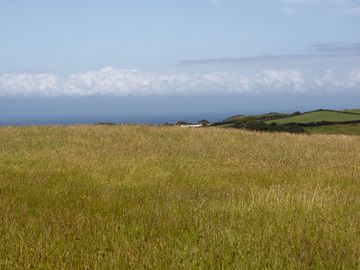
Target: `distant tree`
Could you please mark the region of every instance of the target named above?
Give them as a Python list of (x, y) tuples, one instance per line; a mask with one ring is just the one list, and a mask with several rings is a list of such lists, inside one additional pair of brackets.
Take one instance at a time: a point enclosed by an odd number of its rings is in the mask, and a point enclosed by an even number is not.
[(178, 125), (188, 125), (189, 123), (185, 121), (179, 121), (175, 124)]
[(115, 123), (107, 122), (97, 122), (99, 123), (95, 123), (95, 125), (117, 125)]
[(210, 125), (212, 126), (220, 126), (225, 124), (227, 122), (215, 122)]
[(203, 126), (208, 126), (210, 123), (208, 120), (204, 119), (199, 121), (198, 120), (198, 124), (201, 124)]
[(273, 123), (270, 127), (270, 125), (268, 125), (262, 121), (252, 121), (245, 123), (245, 126), (244, 126), (246, 129), (260, 131), (270, 131), (275, 129)]
[(233, 126), (237, 128), (242, 128), (250, 130), (258, 131), (271, 132), (280, 132), (299, 133), (304, 133), (305, 129), (302, 127), (298, 125), (293, 123), (294, 124), (277, 125), (276, 123), (272, 123), (269, 125), (265, 123), (262, 121), (252, 121), (244, 123), (239, 123)]

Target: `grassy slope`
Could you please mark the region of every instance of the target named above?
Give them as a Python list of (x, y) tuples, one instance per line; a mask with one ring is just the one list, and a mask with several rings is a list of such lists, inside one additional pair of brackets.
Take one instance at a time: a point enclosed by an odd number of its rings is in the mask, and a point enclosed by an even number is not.
[(0, 268), (108, 269), (151, 268), (177, 269), (204, 268), (278, 269), (282, 266), (288, 269), (322, 268), (327, 269), (357, 269), (360, 263), (360, 154), (360, 142), (357, 137), (316, 135), (264, 134), (212, 128), (195, 130), (172, 127), (143, 127), (94, 126), (90, 127), (46, 127), (0, 128)]
[(311, 134), (336, 134), (355, 135), (360, 135), (360, 124), (344, 124), (342, 125), (332, 125), (328, 126), (310, 127), (306, 128), (307, 131)]
[(301, 115), (288, 118), (273, 120), (267, 121), (268, 124), (273, 123), (273, 122), (278, 124), (295, 123), (309, 123), (313, 122), (330, 121), (336, 121), (340, 122), (344, 121), (349, 121), (360, 120), (360, 115), (343, 113), (339, 112), (327, 111), (314, 111), (316, 112), (305, 113)]
[(352, 113), (359, 114), (360, 114), (360, 109), (351, 109), (349, 110), (344, 110), (344, 112)]
[(229, 117), (229, 118), (224, 121), (227, 122), (239, 122), (251, 120), (260, 120), (272, 117), (279, 117), (279, 118), (283, 116), (283, 114), (277, 113), (268, 113), (268, 114), (250, 115), (241, 115)]

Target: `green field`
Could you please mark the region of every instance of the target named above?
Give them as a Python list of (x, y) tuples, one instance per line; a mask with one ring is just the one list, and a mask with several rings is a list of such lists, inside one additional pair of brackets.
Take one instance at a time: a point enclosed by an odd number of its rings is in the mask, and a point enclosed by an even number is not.
[(335, 134), (354, 135), (360, 135), (360, 124), (341, 124), (339, 125), (333, 125), (314, 127), (308, 127), (307, 126), (306, 131), (311, 134)]
[(262, 120), (268, 118), (274, 118), (279, 117), (277, 118), (283, 117), (284, 114), (276, 113), (268, 113), (268, 114), (250, 115), (239, 115), (230, 117), (223, 122), (231, 122), (229, 123), (236, 122), (250, 121), (257, 120)]
[(249, 132), (240, 130), (216, 128), (190, 129), (175, 127), (107, 126), (71, 126), (67, 127), (0, 127), (0, 269), (274, 269), (360, 269), (360, 140), (356, 136), (300, 135)]
[(344, 110), (343, 112), (353, 113), (358, 114), (360, 114), (360, 109), (351, 109), (349, 110)]
[(276, 124), (299, 123), (308, 123), (325, 121), (334, 122), (340, 122), (353, 121), (360, 120), (360, 115), (340, 112), (334, 111), (329, 111), (323, 110), (325, 111), (318, 111), (310, 112), (288, 118), (279, 119), (266, 121), (267, 124), (276, 123)]

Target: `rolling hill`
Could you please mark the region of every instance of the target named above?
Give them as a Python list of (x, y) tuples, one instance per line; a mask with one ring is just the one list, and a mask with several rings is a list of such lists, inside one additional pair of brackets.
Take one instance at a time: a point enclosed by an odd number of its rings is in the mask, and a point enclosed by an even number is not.
[(360, 114), (360, 109), (349, 109), (351, 110), (345, 110), (341, 112), (349, 113)]
[(325, 121), (330, 122), (337, 122), (360, 121), (360, 114), (356, 114), (354, 113), (337, 111), (325, 110), (318, 110), (320, 111), (315, 111), (304, 113), (303, 114), (287, 118), (283, 118), (279, 119), (269, 120), (264, 123), (268, 124), (275, 123), (279, 125), (293, 123), (297, 123), (301, 124), (321, 122)]
[(335, 134), (360, 135), (360, 109), (355, 109), (338, 111), (332, 110), (325, 110), (321, 109), (319, 110), (306, 112), (302, 113), (298, 112), (291, 114), (278, 113), (274, 112), (266, 114), (250, 115), (238, 115), (230, 117), (221, 122), (214, 123), (213, 126), (217, 126), (225, 128), (237, 128), (260, 131), (275, 132), (305, 133), (312, 134)]

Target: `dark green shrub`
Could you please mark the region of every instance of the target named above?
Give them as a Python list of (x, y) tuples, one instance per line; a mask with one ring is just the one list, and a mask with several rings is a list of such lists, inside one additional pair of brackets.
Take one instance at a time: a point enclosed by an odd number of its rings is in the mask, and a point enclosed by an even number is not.
[(208, 120), (204, 119), (199, 121), (198, 120), (198, 124), (201, 124), (203, 126), (208, 126), (210, 123)]
[(304, 133), (305, 129), (302, 127), (296, 124), (292, 124), (278, 125), (276, 123), (272, 123), (269, 125), (261, 121), (252, 121), (250, 122), (242, 123), (238, 123), (233, 126), (236, 128), (243, 128), (249, 130), (259, 131), (272, 132), (279, 132), (300, 133)]

